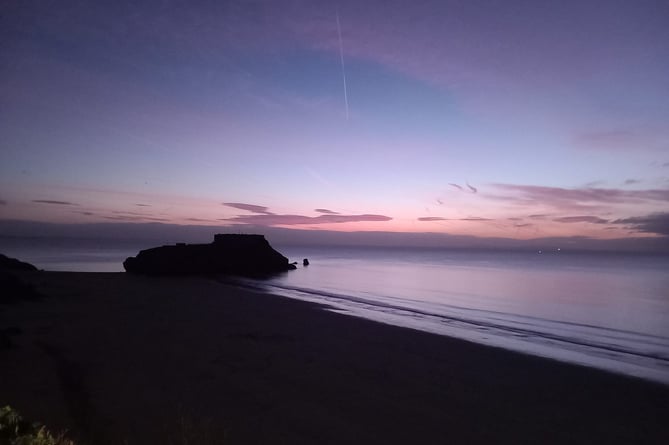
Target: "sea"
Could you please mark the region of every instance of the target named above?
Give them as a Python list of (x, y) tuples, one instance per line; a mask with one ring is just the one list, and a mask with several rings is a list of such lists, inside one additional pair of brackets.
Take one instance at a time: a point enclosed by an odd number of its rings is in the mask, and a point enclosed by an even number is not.
[[(239, 285), (259, 288), (278, 295), (322, 304), (331, 311), (493, 346), (637, 377), (669, 385), (669, 255), (563, 251), (558, 249), (545, 251), (513, 251), (339, 246), (274, 246), (297, 265), (297, 269), (266, 280), (240, 280)], [(0, 239), (0, 252), (32, 263), (46, 271), (121, 272), (123, 259), (149, 246), (134, 242), (112, 244), (92, 241), (53, 240), (48, 243)], [(309, 260), (309, 266), (301, 265), (304, 258)]]

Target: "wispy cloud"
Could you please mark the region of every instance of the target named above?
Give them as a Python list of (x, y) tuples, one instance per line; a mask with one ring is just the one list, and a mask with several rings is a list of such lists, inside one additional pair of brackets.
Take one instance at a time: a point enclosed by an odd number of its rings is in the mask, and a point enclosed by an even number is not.
[(242, 203), (223, 203), (223, 205), (241, 210), (244, 210), (253, 213), (267, 215), (272, 215), (274, 214), (268, 211), (268, 207), (250, 204)]
[(636, 179), (628, 179), (624, 181), (625, 186), (626, 185), (630, 185), (637, 184), (641, 183), (641, 181)]
[(210, 219), (206, 219), (190, 217), (191, 218), (185, 218), (186, 221), (195, 222), (215, 222), (215, 220)]
[(476, 194), (478, 191), (478, 189), (467, 182), (466, 184), (466, 188), (456, 183), (448, 183), (448, 185), (457, 190), (462, 192)]
[(493, 221), (493, 219), (478, 217), (453, 218), (435, 217), (420, 217), (416, 219), (423, 222), (436, 221)]
[(77, 204), (65, 201), (51, 200), (32, 200), (33, 204), (34, 203), (57, 205), (75, 206), (79, 204)]
[(645, 216), (625, 218), (612, 221), (612, 223), (625, 225), (630, 229), (637, 232), (652, 233), (669, 236), (669, 213), (656, 213)]
[(230, 218), (220, 219), (227, 222), (271, 226), (280, 225), (310, 225), (358, 222), (383, 222), (392, 220), (392, 218), (384, 215), (367, 214), (353, 215), (329, 214), (323, 214), (315, 217), (300, 215), (281, 214), (263, 213), (265, 214), (240, 215)]
[(577, 223), (584, 222), (596, 224), (605, 224), (609, 221), (596, 216), (568, 216), (566, 217), (555, 218), (553, 221), (557, 222), (566, 223)]
[(150, 217), (143, 216), (121, 215), (111, 215), (109, 216), (103, 216), (104, 219), (120, 221), (129, 221), (144, 222), (148, 221), (157, 222), (167, 222), (172, 221), (164, 218)]
[(439, 221), (448, 221), (449, 219), (441, 217), (421, 217), (417, 218), (417, 220), (422, 222)]
[(465, 218), (461, 218), (457, 220), (464, 221), (492, 221), (492, 219), (480, 217), (469, 217)]
[(283, 225), (313, 225), (337, 223), (362, 222), (380, 222), (393, 220), (392, 218), (384, 215), (368, 214), (344, 215), (328, 209), (320, 208), (314, 210), (322, 215), (317, 216), (311, 216), (291, 214), (276, 214), (269, 211), (268, 207), (243, 203), (224, 203), (224, 205), (253, 213), (252, 215), (239, 215), (229, 218), (221, 218), (220, 221), (226, 221), (234, 223), (252, 224), (268, 226)]
[(306, 173), (322, 185), (329, 189), (335, 189), (336, 187), (334, 183), (328, 179), (327, 179), (317, 171), (309, 166), (304, 166)]
[(7, 205), (7, 202), (4, 200), (0, 200), (0, 205)]
[(136, 204), (135, 205), (135, 206), (142, 207), (151, 207), (151, 205), (147, 204), (138, 203)]
[(112, 211), (111, 213), (115, 214), (124, 215), (128, 215), (144, 217), (145, 216), (151, 216), (151, 214), (144, 213), (140, 212), (126, 211)]
[(319, 213), (334, 215), (339, 215), (340, 213), (328, 209), (318, 208), (314, 210)]
[(632, 190), (603, 188), (566, 188), (526, 185), (504, 184), (494, 184), (495, 188), (504, 194), (491, 194), (485, 195), (489, 198), (515, 203), (521, 205), (550, 206), (562, 211), (585, 210), (595, 210), (605, 205), (626, 203), (659, 202), (669, 202), (669, 189)]

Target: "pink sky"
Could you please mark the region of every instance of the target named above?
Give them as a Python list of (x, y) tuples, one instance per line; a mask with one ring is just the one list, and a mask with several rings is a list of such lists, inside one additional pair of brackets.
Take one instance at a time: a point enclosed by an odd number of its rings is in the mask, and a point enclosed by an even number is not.
[(422, 232), (523, 239), (562, 236), (582, 236), (602, 239), (669, 236), (669, 37), (666, 5), (648, 1), (617, 3), (594, 1), (539, 4), (523, 2), (369, 2), (339, 1), (342, 42), (338, 40), (335, 6), (329, 2), (267, 1), (214, 5), (205, 2), (141, 4), (121, 1), (113, 7), (64, 1), (56, 11), (45, 11), (38, 2), (27, 1), (0, 7), (10, 26), (4, 32), (0, 77), (0, 219), (68, 223), (114, 222), (198, 225), (287, 227), (308, 230)]

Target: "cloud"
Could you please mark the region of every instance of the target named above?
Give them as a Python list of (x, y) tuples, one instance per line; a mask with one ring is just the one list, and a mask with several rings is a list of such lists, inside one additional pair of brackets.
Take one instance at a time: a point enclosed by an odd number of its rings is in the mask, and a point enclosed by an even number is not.
[(492, 221), (492, 219), (479, 217), (454, 218), (432, 217), (420, 217), (416, 220), (425, 222), (434, 221)]
[(434, 221), (448, 221), (449, 219), (441, 217), (420, 217), (416, 219), (419, 221), (425, 222)]
[(65, 201), (49, 200), (32, 200), (33, 203), (40, 203), (45, 204), (60, 205), (75, 206), (79, 204), (77, 204)]
[(193, 218), (188, 218), (184, 219), (187, 221), (196, 222), (213, 222), (216, 220), (205, 219), (197, 218), (191, 217)]
[(136, 204), (135, 205), (135, 206), (142, 207), (151, 207), (151, 205), (147, 204), (138, 203)]
[(389, 221), (393, 219), (389, 216), (370, 214), (348, 215), (343, 215), (328, 209), (320, 208), (314, 210), (322, 215), (314, 217), (302, 215), (284, 214), (276, 214), (269, 211), (267, 207), (242, 203), (224, 203), (224, 205), (254, 213), (251, 215), (238, 215), (231, 218), (222, 218), (218, 221), (227, 221), (233, 223), (237, 223), (266, 226), (285, 225), (298, 225), (342, 223), (355, 222), (370, 222)]
[(250, 204), (240, 203), (223, 203), (224, 205), (254, 213), (251, 215), (238, 215), (231, 218), (222, 218), (218, 221), (226, 221), (234, 223), (238, 223), (267, 226), (284, 225), (296, 225), (323, 224), (357, 222), (370, 222), (389, 221), (393, 219), (389, 216), (370, 214), (348, 215), (343, 215), (328, 209), (320, 208), (314, 210), (322, 215), (314, 217), (302, 215), (282, 214), (276, 214), (269, 211), (267, 207)]
[(7, 202), (4, 200), (0, 200), (0, 205), (7, 205)]
[(666, 162), (661, 165), (664, 167), (669, 167), (669, 162)]
[(341, 213), (321, 208), (317, 208), (319, 209), (315, 209), (316, 212), (326, 214), (334, 215), (338, 215)]
[(628, 179), (624, 181), (625, 186), (626, 185), (631, 185), (641, 183), (641, 181), (636, 179)]
[(548, 205), (561, 210), (594, 210), (604, 205), (626, 203), (636, 203), (652, 201), (669, 202), (669, 189), (655, 189), (637, 190), (594, 188), (565, 188), (529, 185), (501, 184), (493, 184), (496, 189), (509, 194), (501, 195), (485, 195), (489, 198), (516, 203), (522, 205)]
[(454, 183), (448, 183), (448, 185), (459, 191), (464, 192), (470, 191), (468, 192), (475, 194), (479, 191), (476, 187), (472, 186), (467, 182), (466, 184), (467, 190), (462, 186), (458, 184)]
[(669, 236), (669, 213), (656, 213), (645, 216), (625, 218), (613, 221), (614, 224), (625, 224), (628, 228), (637, 232), (652, 233)]
[(533, 215), (529, 215), (528, 218), (537, 219), (543, 219), (547, 217), (549, 215), (543, 214), (531, 214)]
[(575, 223), (584, 222), (596, 224), (605, 224), (610, 221), (603, 219), (596, 216), (569, 216), (567, 217), (562, 217), (554, 219), (553, 221), (565, 223)]
[(240, 215), (230, 218), (220, 219), (227, 222), (249, 224), (268, 226), (283, 225), (298, 225), (321, 224), (360, 222), (383, 222), (393, 220), (389, 216), (371, 214), (351, 215), (329, 214), (324, 214), (314, 217), (299, 215), (280, 215), (270, 213), (245, 215)]
[(92, 216), (96, 214), (94, 212), (86, 211), (76, 211), (78, 212), (73, 212), (75, 213), (87, 216)]
[(247, 211), (253, 213), (267, 215), (274, 215), (270, 212), (269, 212), (267, 207), (257, 205), (241, 203), (223, 203), (223, 205), (234, 208)]
[(169, 219), (150, 217), (135, 216), (125, 215), (115, 215), (111, 216), (104, 216), (103, 218), (111, 220), (122, 221), (134, 221), (141, 222), (146, 221), (165, 222), (169, 222)]
[(152, 214), (143, 213), (139, 212), (125, 211), (113, 211), (110, 213), (121, 215), (128, 215), (144, 217), (145, 216), (149, 216)]

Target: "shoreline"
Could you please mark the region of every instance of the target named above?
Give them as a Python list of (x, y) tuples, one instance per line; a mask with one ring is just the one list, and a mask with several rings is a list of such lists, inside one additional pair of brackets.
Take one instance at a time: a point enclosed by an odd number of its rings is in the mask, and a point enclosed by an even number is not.
[(10, 338), (15, 347), (0, 349), (0, 356), (6, 364), (0, 371), (0, 404), (10, 404), (29, 418), (45, 422), (51, 430), (68, 429), (83, 443), (155, 443), (188, 430), (190, 434), (224, 437), (223, 443), (408, 443), (530, 443), (665, 443), (669, 437), (669, 387), (658, 383), (474, 343), (450, 337), (385, 324), (327, 310), (325, 306), (236, 287), (205, 278), (147, 278), (118, 273), (36, 272), (19, 274), (48, 297), (41, 300), (0, 307), (0, 328), (19, 328), (20, 332)]
[[(319, 291), (277, 287), (274, 283), (266, 287), (242, 284), (239, 286), (301, 301), (327, 305), (331, 311), (397, 327), (425, 332), (527, 355), (545, 358), (559, 362), (597, 369), (619, 375), (637, 378), (669, 386), (669, 364), (662, 354), (645, 354), (622, 349), (614, 344), (608, 345), (596, 345), (577, 338), (562, 337), (557, 333), (545, 333), (530, 330), (525, 331), (521, 328), (507, 329), (506, 336), (491, 334), (488, 329), (501, 328), (484, 322), (470, 321), (460, 317), (426, 312), (422, 309), (409, 306), (405, 307), (381, 304), (380, 306), (405, 313), (403, 316), (367, 308), (374, 302), (360, 303), (345, 296), (335, 296), (329, 293), (320, 293), (320, 297), (335, 299), (329, 303), (322, 303), (308, 294), (319, 295)], [(438, 322), (417, 321), (412, 318), (407, 318), (406, 313), (419, 317), (433, 317), (486, 328), (485, 334), (462, 327), (444, 326)], [(508, 332), (532, 335), (544, 335), (544, 339), (554, 344), (535, 343), (510, 337)], [(647, 363), (621, 360), (619, 357), (608, 355), (609, 353), (641, 357)], [(595, 353), (577, 349), (580, 348), (594, 348)], [(562, 347), (554, 345), (562, 343)]]

